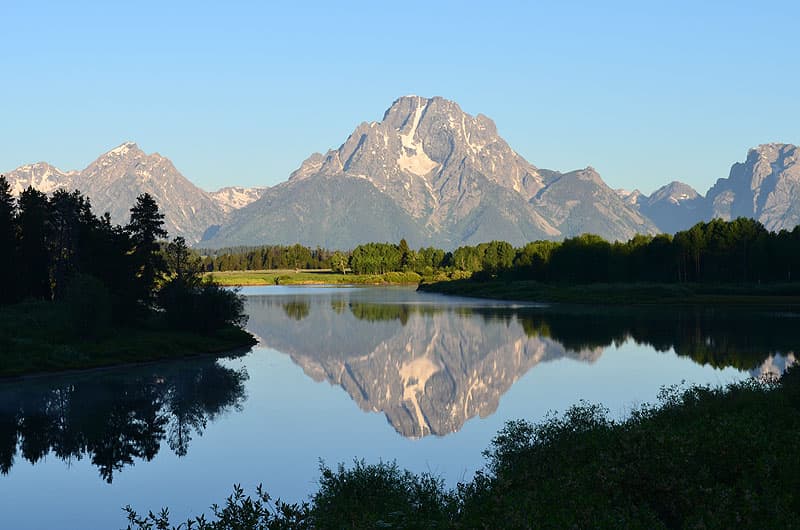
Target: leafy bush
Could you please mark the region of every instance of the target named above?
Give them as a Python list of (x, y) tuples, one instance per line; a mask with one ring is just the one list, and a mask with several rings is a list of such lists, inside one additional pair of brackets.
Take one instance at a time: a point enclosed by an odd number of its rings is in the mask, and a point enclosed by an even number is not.
[(428, 473), (417, 475), (399, 468), (395, 462), (368, 465), (362, 460), (356, 460), (350, 470), (340, 463), (336, 472), (321, 463), (320, 490), (313, 496), (311, 512), (315, 528), (430, 528), (445, 527), (455, 514), (455, 499), (446, 489), (442, 480)]

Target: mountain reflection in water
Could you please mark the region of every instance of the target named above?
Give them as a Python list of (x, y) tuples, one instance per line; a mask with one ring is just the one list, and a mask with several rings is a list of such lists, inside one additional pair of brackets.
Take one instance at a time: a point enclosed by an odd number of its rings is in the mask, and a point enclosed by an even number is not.
[[(798, 315), (789, 313), (687, 309), (542, 308), (453, 299), (392, 289), (308, 290), (308, 294), (249, 295), (246, 306), (250, 319), (248, 327), (267, 346), (288, 355), (311, 378), (341, 387), (363, 411), (383, 413), (396, 431), (406, 437), (444, 436), (459, 431), (470, 418), (493, 415), (503, 395), (522, 377), (538, 364), (564, 359), (594, 364), (610, 346), (633, 341), (659, 352), (673, 351), (700, 364), (736, 368), (756, 376), (778, 374), (794, 362)], [(139, 461), (153, 460), (165, 443), (176, 456), (187, 455), (193, 438), (202, 434), (210, 422), (226, 411), (240, 409), (245, 400), (246, 370), (228, 368), (209, 357), (59, 376), (29, 378), (0, 382), (0, 472), (7, 475), (17, 461), (40, 463), (50, 454), (67, 463), (87, 458), (109, 484), (119, 472)]]
[(102, 478), (109, 483), (125, 466), (134, 465), (134, 459), (152, 460), (158, 452), (163, 440), (179, 456), (186, 455), (193, 435), (201, 435), (208, 422), (224, 411), (240, 407), (245, 398), (244, 383), (248, 376), (245, 370), (233, 370), (220, 366), (212, 357), (194, 360), (150, 365), (141, 367), (87, 372), (81, 375), (28, 379), (0, 384), (0, 472), (7, 475), (18, 456), (34, 464), (52, 452), (59, 459), (69, 462), (87, 457), (97, 467)]
[(349, 293), (336, 294), (335, 290), (330, 294), (251, 296), (248, 301), (249, 328), (261, 338), (264, 345), (289, 355), (311, 378), (342, 387), (363, 411), (384, 412), (389, 423), (404, 437), (417, 438), (432, 434), (441, 436), (458, 431), (473, 416), (487, 417), (497, 409), (500, 399), (518, 379), (539, 363), (568, 358), (587, 363), (595, 362), (608, 347), (632, 340), (661, 352), (673, 351), (692, 360), (719, 368), (731, 366), (757, 375), (779, 372), (794, 361), (797, 315), (780, 315), (768, 312), (711, 310), (695, 308), (669, 309), (571, 308), (493, 307), (482, 304), (472, 305), (377, 301)]

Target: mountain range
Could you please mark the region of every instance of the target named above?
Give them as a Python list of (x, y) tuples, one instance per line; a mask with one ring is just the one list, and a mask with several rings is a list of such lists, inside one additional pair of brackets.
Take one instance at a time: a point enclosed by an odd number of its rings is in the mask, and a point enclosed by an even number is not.
[(134, 142), (126, 142), (102, 155), (81, 171), (63, 171), (45, 162), (25, 165), (4, 174), (10, 183), (13, 194), (17, 195), (30, 185), (47, 194), (59, 188), (78, 189), (89, 197), (96, 213), (110, 212), (113, 222), (124, 224), (129, 220), (129, 211), (138, 195), (145, 192), (151, 194), (157, 201), (161, 210), (165, 215), (165, 227), (171, 236), (181, 235), (191, 242), (198, 242), (209, 227), (221, 224), (233, 209), (242, 207), (257, 199), (265, 188), (224, 188), (213, 193), (209, 193), (197, 187), (177, 170), (170, 160), (157, 153), (145, 154)]
[(686, 183), (673, 182), (646, 196), (638, 191), (612, 190), (593, 167), (567, 172), (538, 168), (520, 156), (499, 135), (493, 121), (481, 114), (469, 116), (454, 102), (438, 97), (405, 96), (395, 101), (379, 122), (362, 122), (338, 149), (312, 154), (282, 184), (261, 188), (228, 187), (209, 193), (197, 187), (160, 154), (146, 154), (130, 141), (105, 153), (81, 171), (63, 171), (41, 161), (5, 173), (15, 194), (30, 185), (47, 193), (59, 188), (78, 189), (90, 197), (97, 212), (109, 211), (115, 222), (124, 223), (137, 194), (149, 192), (165, 214), (166, 230), (204, 248), (266, 244), (299, 244), (346, 249), (368, 241), (398, 241), (403, 237), (413, 246), (432, 245), (449, 249), (499, 238), (517, 246), (536, 239), (559, 239), (591, 231), (610, 240), (626, 240), (638, 233), (674, 232), (715, 217), (730, 219), (740, 216), (756, 218), (771, 230), (791, 229), (800, 222), (800, 170), (796, 145), (772, 143), (750, 149), (745, 162), (734, 164), (727, 178), (720, 178), (704, 197)]

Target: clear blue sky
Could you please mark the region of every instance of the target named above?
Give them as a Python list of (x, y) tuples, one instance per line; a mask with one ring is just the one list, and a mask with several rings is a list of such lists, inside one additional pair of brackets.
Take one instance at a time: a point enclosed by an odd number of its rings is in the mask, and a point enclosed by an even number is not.
[(717, 178), (727, 176), (731, 163), (744, 158), (749, 147), (772, 141), (800, 143), (800, 120), (797, 22), (800, 18), (800, 2), (708, 2), (416, 2), (203, 2), (3, 2), (0, 8), (0, 170), (43, 159), (63, 169), (81, 169), (106, 150), (128, 140), (169, 157), (188, 178), (207, 190), (227, 185), (270, 185), (282, 181), (312, 152), (338, 147), (359, 122), (379, 119), (394, 99), (409, 93), (453, 99), (468, 113), (490, 116), (511, 146), (536, 166), (563, 171), (593, 165), (611, 186), (651, 190), (673, 179), (687, 181), (703, 193)]

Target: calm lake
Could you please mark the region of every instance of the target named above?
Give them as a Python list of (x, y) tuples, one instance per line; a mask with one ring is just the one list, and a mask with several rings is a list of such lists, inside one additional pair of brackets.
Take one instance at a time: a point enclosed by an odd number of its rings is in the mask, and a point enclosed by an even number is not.
[(557, 308), (449, 297), (398, 288), (249, 287), (246, 288), (249, 328), (262, 342), (246, 354), (224, 359), (205, 358), (0, 383), (0, 528), (125, 528), (123, 506), (130, 504), (140, 512), (167, 506), (179, 521), (225, 499), (237, 482), (251, 493), (260, 482), (271, 495), (298, 502), (316, 490), (319, 459), (332, 466), (362, 458), (369, 462), (396, 460), (401, 467), (440, 474), (450, 485), (470, 478), (484, 463), (481, 453), (506, 421), (520, 418), (536, 420), (583, 400), (602, 403), (618, 418), (645, 402), (655, 402), (661, 387), (685, 382), (717, 385), (781, 370), (793, 361), (799, 314), (755, 311)]

